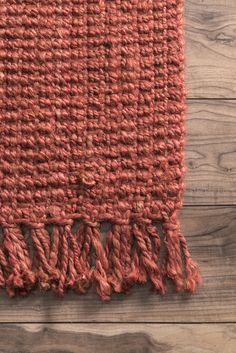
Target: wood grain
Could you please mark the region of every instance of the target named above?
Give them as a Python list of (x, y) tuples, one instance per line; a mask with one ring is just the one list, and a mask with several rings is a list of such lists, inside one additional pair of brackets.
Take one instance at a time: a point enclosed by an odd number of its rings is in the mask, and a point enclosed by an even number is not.
[(207, 324), (199, 325), (163, 325), (154, 324), (150, 325), (146, 324), (87, 324), (41, 325), (29, 324), (27, 325), (1, 325), (0, 336), (0, 351), (6, 353), (22, 353), (20, 352), (42, 353), (46, 352), (51, 353), (59, 352), (70, 353), (133, 353), (223, 353), (235, 353), (236, 341), (236, 324), (220, 325), (211, 325)]
[(115, 295), (110, 303), (103, 303), (99, 301), (96, 295), (91, 292), (85, 296), (79, 296), (69, 292), (63, 300), (48, 293), (34, 293), (30, 297), (9, 299), (1, 291), (0, 304), (0, 322), (157, 322), (236, 322), (236, 239), (235, 235), (236, 227), (236, 208), (222, 207), (194, 207), (190, 207), (183, 209), (181, 217), (181, 223), (194, 259), (198, 260), (202, 273), (204, 284), (195, 296), (173, 293), (163, 297), (149, 291), (147, 287), (134, 288), (129, 296), (121, 295)]
[(184, 203), (193, 205), (208, 204), (236, 204), (236, 108), (236, 101), (208, 100), (204, 101), (198, 100), (188, 101), (188, 111), (186, 125), (186, 154), (185, 154), (187, 170), (185, 186), (185, 194)]
[(235, 0), (188, 0), (185, 3), (185, 21), (186, 43), (186, 72), (188, 96), (193, 98), (197, 98), (201, 97), (206, 98), (236, 98), (236, 87), (235, 83), (236, 79), (236, 4)]

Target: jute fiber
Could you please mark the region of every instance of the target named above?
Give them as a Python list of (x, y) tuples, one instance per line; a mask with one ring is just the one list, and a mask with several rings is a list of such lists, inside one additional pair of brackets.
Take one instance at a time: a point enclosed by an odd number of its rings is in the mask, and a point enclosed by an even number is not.
[[(172, 281), (173, 289), (194, 292), (200, 280), (198, 268), (191, 258), (179, 224), (178, 210), (182, 205), (184, 169), (185, 106), (183, 20), (183, 0), (0, 0), (0, 223), (2, 231), (0, 247), (0, 284), (10, 296), (17, 294), (25, 295), (34, 289), (51, 289), (61, 296), (69, 288), (84, 294), (92, 286), (103, 300), (108, 300), (113, 292), (128, 292), (135, 283), (149, 283), (156, 292), (164, 294)], [(100, 230), (105, 221), (108, 227), (105, 233)]]

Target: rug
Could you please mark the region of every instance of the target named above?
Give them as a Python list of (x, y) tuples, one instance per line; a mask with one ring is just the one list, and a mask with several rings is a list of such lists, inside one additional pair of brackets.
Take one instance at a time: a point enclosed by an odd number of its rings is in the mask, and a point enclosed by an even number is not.
[(154, 291), (163, 294), (170, 288), (194, 292), (200, 280), (199, 271), (189, 252), (179, 224), (178, 211), (182, 205), (185, 169), (184, 163), (185, 113), (183, 0), (20, 0), (2, 0), (0, 12), (0, 108), (0, 223), (2, 231), (0, 249), (0, 285), (11, 296), (18, 294), (25, 295), (37, 288), (52, 290), (61, 296), (70, 288), (83, 295), (93, 286), (102, 300), (109, 300), (114, 292), (128, 293), (134, 284), (148, 282)]

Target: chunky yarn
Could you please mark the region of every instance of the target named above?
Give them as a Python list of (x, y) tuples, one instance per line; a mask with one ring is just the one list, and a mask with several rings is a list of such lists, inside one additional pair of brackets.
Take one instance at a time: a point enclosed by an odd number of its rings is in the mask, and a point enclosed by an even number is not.
[[(103, 300), (108, 300), (113, 292), (128, 292), (135, 283), (150, 282), (153, 289), (163, 295), (167, 289), (167, 278), (177, 291), (185, 289), (194, 292), (200, 280), (197, 266), (191, 259), (184, 236), (181, 232), (177, 213), (182, 204), (184, 165), (183, 159), (185, 107), (183, 32), (183, 0), (1, 0), (0, 13), (0, 222), (1, 229), (0, 250), (0, 287), (5, 288), (10, 296), (17, 294), (25, 295), (37, 288), (52, 290), (61, 296), (70, 288), (85, 294), (92, 285)], [(108, 223), (107, 230), (102, 232), (104, 222)]]

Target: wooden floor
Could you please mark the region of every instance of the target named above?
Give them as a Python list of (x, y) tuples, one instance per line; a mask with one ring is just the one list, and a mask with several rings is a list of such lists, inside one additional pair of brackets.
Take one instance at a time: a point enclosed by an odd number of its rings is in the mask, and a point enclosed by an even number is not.
[(236, 353), (236, 347), (236, 0), (186, 0), (186, 73), (188, 96), (186, 162), (188, 170), (186, 181), (185, 206), (181, 213), (181, 223), (193, 256), (201, 266), (204, 283), (196, 296), (169, 294), (165, 298), (149, 293), (148, 288), (138, 288), (128, 297), (117, 295), (110, 303), (101, 303), (93, 294), (83, 297), (70, 294), (62, 300), (50, 294), (35, 293), (30, 297), (23, 299), (9, 299), (1, 292), (0, 297), (0, 352), (13, 353), (32, 352), (115, 353)]

